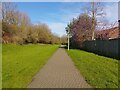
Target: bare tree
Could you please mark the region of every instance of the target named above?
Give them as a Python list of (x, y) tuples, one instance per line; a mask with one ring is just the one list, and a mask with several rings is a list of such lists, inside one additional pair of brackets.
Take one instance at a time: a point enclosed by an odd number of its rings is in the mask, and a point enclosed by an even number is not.
[(14, 16), (15, 18), (16, 7), (15, 3), (9, 2), (3, 2), (2, 5), (2, 18), (3, 22), (7, 22), (7, 23), (11, 24), (15, 23), (15, 19)]
[(60, 39), (57, 35), (53, 34), (49, 28), (46, 24), (38, 23), (40, 24), (36, 25), (31, 24), (31, 23), (30, 19), (26, 13), (21, 12), (17, 10), (16, 11), (16, 7), (15, 3), (5, 2), (7, 3), (3, 3), (2, 8), (0, 8), (2, 12), (1, 15), (2, 13), (2, 21), (0, 21), (1, 24), (2, 22), (2, 28), (4, 33), (2, 34), (3, 42), (6, 43), (6, 42), (9, 43), (17, 43), (21, 44), (28, 43), (48, 43), (46, 44), (50, 43), (52, 44), (56, 43), (60, 43)]
[[(88, 14), (88, 15), (92, 17), (92, 29), (91, 27), (92, 33), (92, 40), (94, 40), (95, 36), (95, 30), (98, 25), (99, 27), (99, 23), (100, 25), (102, 21), (101, 21), (104, 17), (106, 14), (104, 11), (104, 6), (102, 2), (94, 2), (94, 0), (93, 1), (93, 2), (86, 3), (87, 5), (87, 7), (84, 7), (84, 12)], [(95, 21), (96, 21), (96, 22), (95, 23)]]

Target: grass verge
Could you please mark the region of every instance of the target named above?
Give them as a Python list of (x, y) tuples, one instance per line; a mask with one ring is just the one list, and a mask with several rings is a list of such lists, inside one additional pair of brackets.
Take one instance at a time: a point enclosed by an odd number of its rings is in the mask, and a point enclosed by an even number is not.
[(33, 76), (39, 71), (51, 56), (57, 49), (58, 47), (58, 45), (31, 45), (33, 44), (29, 45), (16, 45), (10, 44), (12, 45), (3, 45), (2, 48), (2, 87), (5, 88), (26, 88), (31, 81)]
[(68, 55), (72, 58), (75, 65), (79, 70), (80, 72), (88, 83), (92, 86), (96, 88), (118, 88), (118, 60), (116, 60), (114, 59), (101, 56), (95, 54), (80, 50), (74, 49), (69, 50), (71, 51), (67, 51)]
[(0, 90), (2, 89), (2, 44), (0, 44)]

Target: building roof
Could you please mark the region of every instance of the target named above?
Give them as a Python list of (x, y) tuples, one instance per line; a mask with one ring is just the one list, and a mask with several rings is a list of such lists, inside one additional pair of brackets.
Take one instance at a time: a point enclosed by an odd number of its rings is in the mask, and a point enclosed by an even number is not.
[(109, 39), (114, 39), (119, 37), (119, 28), (117, 27), (113, 27), (115, 28), (111, 28), (106, 30), (101, 30), (96, 32), (96, 36), (97, 38), (100, 37), (98, 38)]

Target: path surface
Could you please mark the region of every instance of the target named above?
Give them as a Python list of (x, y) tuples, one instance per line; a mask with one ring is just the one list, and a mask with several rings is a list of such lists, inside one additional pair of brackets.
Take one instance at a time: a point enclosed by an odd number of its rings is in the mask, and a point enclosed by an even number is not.
[(67, 54), (63, 48), (59, 48), (55, 53), (50, 59), (46, 65), (37, 73), (38, 74), (34, 76), (32, 81), (28, 87), (29, 88), (89, 88), (91, 87), (87, 84), (82, 76), (79, 72), (74, 65), (74, 64), (71, 59)]

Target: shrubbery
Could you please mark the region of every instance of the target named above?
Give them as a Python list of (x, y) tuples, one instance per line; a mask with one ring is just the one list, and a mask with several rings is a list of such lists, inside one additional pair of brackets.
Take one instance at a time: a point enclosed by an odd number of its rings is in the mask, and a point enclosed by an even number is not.
[(56, 35), (52, 33), (48, 26), (45, 24), (41, 23), (34, 25), (30, 22), (30, 18), (24, 13), (20, 12), (16, 10), (16, 7), (14, 3), (2, 3), (2, 22), (1, 20), (2, 24), (2, 39), (3, 37), (2, 42), (5, 43), (13, 43), (20, 44), (35, 43), (33, 44), (37, 43), (54, 44), (58, 44), (62, 43), (63, 40), (65, 44), (66, 43), (65, 41)]

